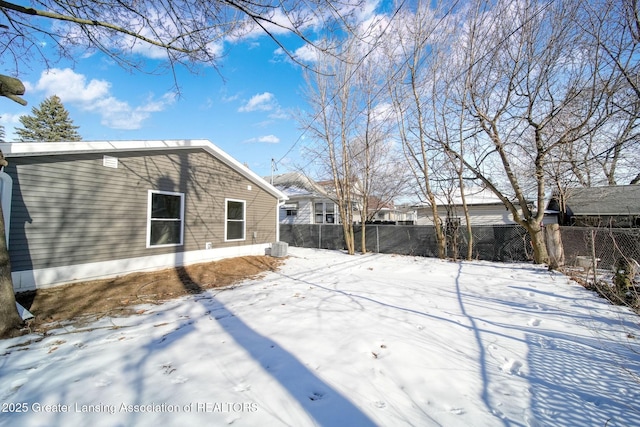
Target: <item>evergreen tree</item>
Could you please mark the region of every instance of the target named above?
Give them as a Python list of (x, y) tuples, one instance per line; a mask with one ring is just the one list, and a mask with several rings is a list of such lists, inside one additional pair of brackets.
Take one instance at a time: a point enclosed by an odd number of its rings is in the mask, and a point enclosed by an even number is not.
[(54, 95), (42, 101), (39, 107), (32, 107), (32, 116), (21, 116), (19, 120), (25, 128), (16, 128), (16, 133), (20, 142), (45, 142), (68, 141), (79, 141), (82, 139), (77, 131), (78, 127), (73, 125), (73, 121), (69, 118), (69, 114), (58, 96)]

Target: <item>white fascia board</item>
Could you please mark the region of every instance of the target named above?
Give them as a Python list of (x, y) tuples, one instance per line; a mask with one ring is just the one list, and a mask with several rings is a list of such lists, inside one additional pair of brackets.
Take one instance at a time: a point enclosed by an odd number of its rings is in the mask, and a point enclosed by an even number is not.
[(266, 191), (281, 200), (289, 199), (285, 194), (273, 186), (208, 140), (201, 139), (195, 140), (186, 140), (140, 140), (118, 141), (89, 141), (67, 142), (32, 142), (0, 143), (0, 149), (7, 158), (17, 157), (93, 153), (112, 153), (134, 151), (150, 151), (180, 149), (203, 149), (239, 173), (258, 185)]

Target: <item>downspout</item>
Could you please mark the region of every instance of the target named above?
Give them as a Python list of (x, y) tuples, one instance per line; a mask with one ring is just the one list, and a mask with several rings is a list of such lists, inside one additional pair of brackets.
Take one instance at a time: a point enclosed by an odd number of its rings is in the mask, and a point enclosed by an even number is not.
[(12, 186), (13, 182), (11, 177), (4, 170), (4, 166), (0, 170), (0, 203), (1, 203), (4, 220), (5, 231), (7, 250), (9, 247), (9, 234), (10, 228), (11, 208), (12, 190)]
[(288, 198), (286, 199), (282, 199), (278, 198), (276, 202), (276, 211), (275, 220), (276, 236), (275, 241), (278, 242), (280, 241), (280, 212), (281, 208), (285, 203)]

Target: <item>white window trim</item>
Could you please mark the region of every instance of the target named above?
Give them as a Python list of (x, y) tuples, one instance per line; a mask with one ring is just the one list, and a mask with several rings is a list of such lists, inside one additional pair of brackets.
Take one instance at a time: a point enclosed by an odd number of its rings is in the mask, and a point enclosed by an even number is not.
[[(224, 242), (231, 242), (246, 241), (246, 200), (237, 199), (225, 198), (225, 203), (224, 226)], [(237, 202), (242, 203), (243, 207), (243, 217), (242, 221), (243, 225), (243, 229), (242, 238), (238, 239), (227, 239), (227, 228), (229, 220), (228, 217), (228, 202)], [(234, 220), (232, 220), (238, 222), (240, 221)]]
[[(182, 246), (184, 243), (184, 229), (185, 219), (184, 215), (185, 209), (185, 197), (184, 193), (153, 190), (148, 190), (147, 215), (147, 222), (146, 245), (147, 248), (154, 248), (171, 247)], [(173, 244), (151, 245), (151, 240), (152, 204), (152, 194), (159, 194), (175, 196), (180, 196), (180, 242)], [(155, 221), (161, 221), (160, 219)]]
[[(337, 211), (335, 202), (329, 201), (331, 202), (323, 201), (319, 202), (315, 201), (317, 202), (313, 202), (313, 224), (338, 224), (337, 217)], [(333, 211), (332, 213), (334, 217), (334, 222), (332, 223), (327, 222), (327, 216), (328, 212), (327, 207), (329, 205), (333, 205)], [(316, 204), (322, 204), (322, 222), (316, 222), (316, 216), (320, 213), (316, 209)]]

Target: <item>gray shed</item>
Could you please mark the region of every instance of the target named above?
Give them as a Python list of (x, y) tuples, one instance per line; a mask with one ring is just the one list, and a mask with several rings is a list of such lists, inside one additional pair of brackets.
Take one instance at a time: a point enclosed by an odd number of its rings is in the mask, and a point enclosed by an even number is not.
[(623, 228), (632, 227), (640, 227), (640, 185), (621, 185), (615, 186), (573, 188), (567, 189), (565, 196), (565, 207), (563, 208), (558, 196), (554, 196), (550, 202), (549, 209), (555, 210), (561, 213), (563, 225), (592, 226), (607, 226)]

